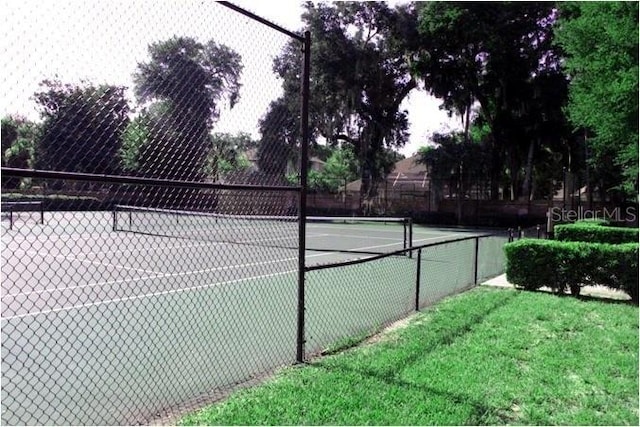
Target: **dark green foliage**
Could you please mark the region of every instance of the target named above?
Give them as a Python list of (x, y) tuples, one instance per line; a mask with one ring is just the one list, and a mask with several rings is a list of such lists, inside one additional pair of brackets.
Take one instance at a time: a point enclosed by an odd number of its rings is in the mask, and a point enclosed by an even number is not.
[(606, 286), (612, 289), (616, 289), (621, 290), (630, 295), (633, 301), (638, 303), (639, 275), (638, 259), (639, 255), (638, 249), (639, 247), (638, 243), (625, 243), (627, 244), (614, 245), (600, 244), (596, 245), (597, 250), (593, 251), (590, 263), (584, 268), (588, 273), (587, 282), (593, 284), (598, 284)]
[(575, 224), (587, 225), (596, 226), (606, 226), (610, 224), (608, 220), (604, 219), (599, 219), (593, 218), (595, 219), (582, 219), (575, 222)]
[(104, 174), (113, 174), (119, 172), (118, 152), (123, 134), (129, 122), (129, 107), (125, 95), (125, 88), (121, 86), (84, 84), (80, 86), (72, 84), (64, 84), (58, 81), (44, 81), (42, 85), (44, 90), (35, 94), (35, 98), (42, 110), (41, 114), (43, 119), (37, 162), (38, 167), (52, 170)]
[(638, 2), (560, 2), (559, 7), (559, 19), (555, 27), (555, 42), (563, 49), (565, 58), (562, 64), (564, 70), (571, 78), (568, 103), (565, 111), (574, 126), (587, 129), (591, 135), (588, 141), (593, 178), (602, 191), (610, 194), (620, 191), (634, 199), (638, 193), (638, 94), (639, 80), (638, 55), (639, 49)]
[(558, 50), (552, 45), (552, 27), (555, 4), (539, 2), (417, 2), (419, 42), (411, 63), (413, 74), (423, 80), (428, 91), (443, 101), (443, 108), (463, 118), (466, 129), (470, 130), (470, 117), (478, 125), (487, 127), (489, 132), (486, 138), (490, 154), (486, 166), (489, 170), (485, 178), (490, 183), (491, 197), (497, 200), (500, 186), (507, 179), (512, 198), (527, 198), (542, 190), (545, 197), (551, 193), (554, 179), (560, 179), (562, 153), (568, 153), (567, 145), (571, 132), (561, 111), (567, 96), (567, 78), (559, 70)]
[[(7, 116), (2, 118), (1, 123), (1, 134), (0, 138), (2, 145), (1, 152), (2, 166), (17, 168), (35, 168), (36, 162), (41, 130), (41, 126), (24, 118)], [(30, 180), (25, 178), (21, 180), (17, 178), (2, 176), (2, 188), (17, 188), (22, 182), (22, 185), (29, 185)]]
[(581, 245), (576, 243), (559, 244), (559, 242), (553, 241), (524, 239), (505, 245), (505, 252), (507, 261), (506, 270), (507, 278), (511, 283), (529, 290), (533, 290), (547, 286), (558, 292), (563, 292), (568, 284), (575, 282), (575, 278), (571, 277), (571, 272), (577, 268), (579, 270), (579, 264)]
[(301, 141), (301, 137), (298, 113), (287, 101), (283, 96), (271, 102), (268, 111), (265, 116), (259, 123), (259, 128), (261, 136), (258, 146), (258, 155), (257, 160), (260, 170), (265, 174), (274, 176), (283, 177), (286, 172), (288, 163), (292, 163), (296, 160), (292, 158), (295, 151), (294, 149)]
[(158, 178), (199, 180), (204, 178), (206, 157), (211, 148), (210, 133), (220, 114), (220, 105), (225, 99), (232, 108), (239, 99), (240, 75), (243, 68), (240, 55), (226, 46), (212, 41), (201, 43), (189, 37), (174, 37), (168, 40), (151, 44), (148, 49), (150, 58), (149, 62), (139, 63), (134, 76), (135, 92), (139, 102), (145, 106), (133, 127), (127, 130), (127, 138), (120, 153), (124, 167), (141, 175)]
[(206, 159), (205, 170), (205, 174), (216, 182), (224, 178), (231, 177), (241, 173), (250, 167), (250, 163), (246, 153), (257, 146), (257, 142), (253, 141), (250, 134), (244, 132), (240, 132), (235, 135), (227, 133), (215, 132), (210, 137), (211, 147)]
[(636, 304), (638, 300), (638, 243), (630, 243), (619, 245), (596, 243), (525, 239), (505, 245), (507, 280), (517, 286), (529, 290), (534, 290), (546, 286), (558, 293), (570, 288), (573, 294), (579, 293), (579, 287), (587, 285), (601, 285), (626, 292)]
[[(363, 201), (375, 197), (380, 182), (390, 170), (388, 150), (403, 146), (408, 139), (408, 115), (400, 106), (409, 93), (418, 86), (416, 80), (410, 75), (405, 53), (408, 33), (416, 26), (409, 10), (392, 9), (384, 2), (336, 2), (332, 4), (306, 2), (302, 18), (306, 29), (311, 32), (310, 125), (311, 141), (321, 137), (334, 147), (350, 147), (356, 156), (359, 176), (362, 180), (361, 197)], [(262, 135), (259, 162), (260, 168), (273, 174), (282, 174), (287, 159), (280, 152), (295, 158), (299, 137), (294, 138), (299, 131), (299, 95), (301, 64), (299, 44), (291, 42), (274, 61), (274, 72), (283, 79), (283, 97), (272, 103), (260, 127)], [(282, 117), (290, 117), (296, 120), (287, 120)]]
[(553, 228), (557, 240), (564, 241), (602, 243), (616, 244), (625, 243), (637, 243), (639, 238), (639, 230), (635, 228), (611, 227), (599, 225), (596, 223), (582, 222), (584, 223), (566, 224), (557, 225)]

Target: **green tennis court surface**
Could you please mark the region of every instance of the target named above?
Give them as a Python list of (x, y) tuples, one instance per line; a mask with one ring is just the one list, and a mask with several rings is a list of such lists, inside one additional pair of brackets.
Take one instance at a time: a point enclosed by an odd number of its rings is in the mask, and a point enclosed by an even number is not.
[[(184, 233), (185, 225), (176, 225), (174, 237), (114, 230), (113, 214), (109, 212), (46, 212), (45, 225), (21, 215), (9, 231), (3, 221), (2, 280), (3, 424), (34, 423), (92, 424), (98, 414), (101, 424), (129, 423), (181, 402), (181, 396), (202, 393), (213, 388), (223, 388), (263, 371), (295, 361), (298, 252), (295, 248), (273, 246), (274, 241), (297, 239), (297, 222), (287, 222), (276, 227), (242, 225), (227, 228), (236, 241), (217, 241), (220, 231), (212, 230), (212, 241)], [(306, 225), (307, 247), (323, 250), (306, 250), (306, 265), (339, 261), (368, 255), (342, 251), (385, 252), (403, 248), (403, 227), (398, 224), (352, 224), (323, 222)], [(404, 256), (395, 258), (380, 276), (367, 265), (342, 278), (334, 272), (335, 281), (374, 288), (382, 311), (394, 304), (393, 288), (414, 270), (416, 261)], [(337, 306), (354, 306), (358, 301), (335, 301), (335, 294), (316, 286), (310, 289), (316, 296), (311, 304), (315, 317), (334, 321)], [(442, 241), (478, 232), (413, 228), (413, 245)], [(154, 408), (141, 408), (135, 415), (124, 410), (137, 405), (120, 402), (157, 402)], [(318, 327), (317, 332), (326, 334), (332, 328)], [(86, 408), (70, 415), (68, 408)]]

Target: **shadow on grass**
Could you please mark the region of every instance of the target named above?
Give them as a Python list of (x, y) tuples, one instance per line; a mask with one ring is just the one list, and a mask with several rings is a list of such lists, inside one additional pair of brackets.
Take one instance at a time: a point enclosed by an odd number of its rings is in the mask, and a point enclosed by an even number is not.
[(610, 297), (599, 295), (582, 294), (577, 296), (574, 296), (567, 292), (558, 293), (543, 289), (525, 289), (516, 287), (515, 290), (522, 292), (538, 293), (548, 295), (553, 295), (559, 298), (572, 298), (580, 301), (591, 302), (602, 302), (600, 303), (619, 305), (638, 306), (638, 304), (633, 302), (631, 299)]
[(589, 295), (580, 295), (575, 298), (581, 301), (590, 302), (599, 302), (607, 304), (621, 305), (638, 306), (638, 304), (629, 299), (624, 299), (612, 298), (603, 296)]
[(377, 368), (363, 366), (359, 367), (353, 367), (342, 364), (326, 363), (326, 359), (320, 359), (306, 365), (312, 368), (320, 369), (330, 372), (341, 372), (347, 374), (355, 374), (375, 379), (386, 384), (409, 389), (416, 389), (423, 393), (442, 396), (456, 404), (472, 406), (472, 413), (469, 419), (465, 420), (465, 424), (480, 425), (485, 423), (494, 424), (498, 422), (503, 423), (514, 421), (512, 417), (508, 416), (506, 408), (495, 408), (487, 405), (475, 397), (462, 393), (441, 390), (425, 385), (403, 380), (399, 377), (400, 368), (404, 369), (415, 364), (443, 346), (450, 346), (471, 332), (491, 314), (519, 296), (519, 293), (508, 292), (503, 294), (491, 304), (477, 311), (461, 313), (461, 317), (463, 321), (450, 330), (441, 330), (437, 339), (426, 338), (425, 346), (417, 345), (405, 355), (400, 355), (394, 365)]
[(398, 387), (409, 390), (413, 389), (424, 395), (440, 396), (451, 402), (455, 405), (468, 406), (472, 408), (468, 418), (464, 422), (465, 425), (491, 425), (499, 423), (506, 423), (515, 421), (516, 417), (510, 417), (505, 408), (497, 408), (490, 406), (473, 396), (467, 394), (448, 391), (437, 389), (424, 384), (413, 383), (385, 373), (378, 372), (373, 369), (361, 368), (363, 369), (352, 368), (345, 366), (327, 366), (320, 363), (307, 366), (329, 372), (338, 372), (346, 374), (356, 374), (363, 377), (372, 378), (387, 385)]

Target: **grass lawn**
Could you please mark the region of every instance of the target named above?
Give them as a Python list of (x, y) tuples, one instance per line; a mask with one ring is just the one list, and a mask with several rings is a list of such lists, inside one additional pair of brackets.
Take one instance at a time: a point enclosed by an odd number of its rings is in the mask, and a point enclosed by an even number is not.
[(285, 369), (263, 385), (238, 392), (225, 401), (183, 418), (180, 424), (267, 425), (390, 425), (491, 425), (498, 424), (557, 425), (639, 425), (639, 383), (638, 307), (627, 304), (559, 297), (550, 294), (481, 287), (444, 301), (413, 319), (408, 327), (391, 332), (379, 341), (315, 360), (307, 365)]

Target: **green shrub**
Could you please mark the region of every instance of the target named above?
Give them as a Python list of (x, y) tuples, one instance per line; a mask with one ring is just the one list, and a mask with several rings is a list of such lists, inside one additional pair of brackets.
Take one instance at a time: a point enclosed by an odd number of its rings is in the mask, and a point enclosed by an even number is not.
[(635, 228), (612, 227), (606, 226), (599, 226), (594, 223), (576, 223), (572, 224), (565, 224), (554, 226), (554, 232), (556, 240), (565, 241), (615, 244), (630, 243), (637, 243), (639, 236), (639, 230)]
[(605, 219), (600, 219), (594, 218), (592, 219), (582, 219), (575, 222), (575, 224), (585, 225), (598, 226), (606, 226), (611, 225), (609, 221)]
[(639, 276), (639, 264), (638, 266), (639, 246), (637, 243), (626, 243), (628, 244), (615, 245), (601, 244), (593, 246), (597, 248), (589, 262), (590, 265), (586, 269), (588, 273), (586, 279), (588, 284), (598, 285), (603, 285), (613, 289), (620, 290), (628, 294), (634, 302), (638, 302)]
[(507, 280), (518, 287), (531, 290), (546, 286), (559, 293), (569, 290), (575, 295), (579, 294), (580, 287), (586, 285), (601, 285), (628, 293), (634, 302), (638, 303), (638, 244), (634, 243), (618, 245), (594, 243), (545, 240), (524, 239), (505, 245)]

